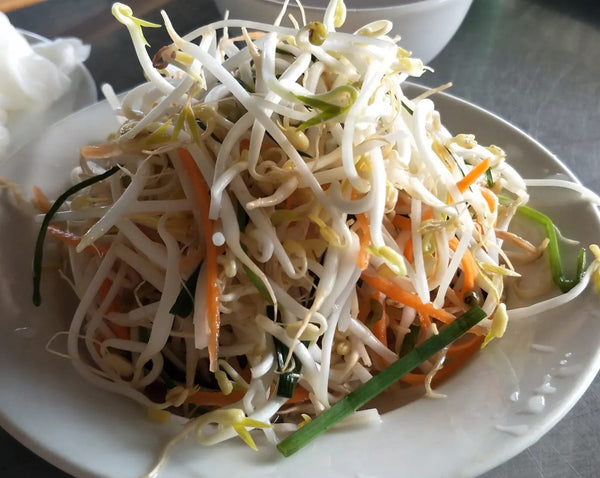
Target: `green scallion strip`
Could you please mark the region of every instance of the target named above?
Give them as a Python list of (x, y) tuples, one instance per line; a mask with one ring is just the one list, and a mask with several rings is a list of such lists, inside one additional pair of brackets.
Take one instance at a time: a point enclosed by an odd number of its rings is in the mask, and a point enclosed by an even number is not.
[(401, 104), (404, 109), (411, 115), (413, 115), (414, 112), (413, 111), (404, 101), (401, 101)]
[(517, 212), (542, 225), (549, 240), (548, 247), (547, 246), (550, 267), (554, 283), (558, 286), (563, 293), (567, 292), (580, 282), (585, 269), (585, 249), (581, 248), (578, 257), (577, 274), (575, 279), (567, 279), (564, 274), (556, 230), (554, 223), (548, 216), (535, 209), (528, 206), (518, 206)]
[[(302, 368), (302, 363), (294, 357), (294, 369), (287, 371), (282, 371), (279, 375), (277, 390), (276, 395), (287, 398), (291, 398), (296, 387)], [(276, 358), (278, 363), (278, 368), (281, 372), (287, 358), (289, 352), (289, 348), (275, 337), (273, 337)]]
[[(207, 125), (201, 120), (197, 118), (196, 119), (196, 123), (202, 130), (206, 131), (207, 127)], [(218, 137), (213, 133), (211, 133), (211, 136), (216, 142), (220, 143), (222, 142), (220, 138)]]
[(239, 226), (240, 232), (244, 232), (250, 220), (249, 216), (245, 210), (241, 205), (238, 205), (236, 212), (237, 219)]
[(303, 447), (319, 435), (357, 410), (434, 354), (438, 352), (458, 338), (487, 316), (480, 307), (474, 307), (441, 330), (439, 334), (431, 337), (358, 388), (278, 444), (277, 448), (285, 456), (289, 456)]
[(413, 350), (416, 344), (421, 328), (419, 325), (412, 325), (409, 327), (410, 331), (407, 335), (406, 333), (401, 348), (399, 356), (403, 356)]
[[(354, 103), (358, 95), (358, 91), (352, 85), (342, 85), (324, 94), (313, 96), (307, 96), (291, 94), (296, 98), (312, 108), (319, 110), (318, 114), (298, 126), (298, 130), (302, 131), (312, 126), (323, 123), (343, 114), (347, 113)], [(332, 99), (339, 100), (343, 95), (347, 95), (345, 105), (328, 102)]]
[[(273, 301), (269, 292), (266, 286), (258, 275), (253, 272), (249, 267), (243, 264), (243, 269), (248, 278), (269, 305), (273, 305)], [(246, 253), (247, 249), (242, 243), (242, 248)]]
[(202, 261), (187, 279), (184, 286), (181, 289), (173, 305), (170, 310), (171, 314), (184, 318), (189, 316), (193, 312), (194, 304), (194, 295), (202, 263)]
[(371, 298), (369, 302), (370, 302), (370, 309), (365, 320), (365, 325), (370, 328), (383, 317), (383, 305), (378, 300)]
[(490, 189), (494, 187), (494, 181), (491, 168), (488, 168), (485, 173), (487, 186)]
[[(273, 337), (275, 357), (278, 365), (278, 370), (280, 371), (276, 395), (287, 398), (291, 398), (298, 382), (302, 368), (301, 362), (294, 356), (295, 364), (293, 370), (283, 371), (283, 369), (289, 353), (289, 348), (277, 338)], [(275, 316), (275, 307), (271, 304), (266, 306), (266, 313), (269, 318), (276, 322), (279, 320), (280, 316), (279, 310)], [(308, 346), (308, 342), (302, 342), (307, 346)]]
[(248, 278), (260, 293), (267, 303), (271, 305), (274, 303), (267, 288), (263, 282), (250, 268), (243, 264), (243, 269)]
[(36, 242), (33, 263), (33, 303), (36, 307), (41, 305), (41, 294), (40, 290), (43, 256), (43, 248), (48, 226), (56, 212), (60, 209), (70, 196), (82, 190), (111, 176), (120, 170), (120, 166), (116, 165), (110, 169), (101, 174), (89, 178), (71, 187), (61, 194), (56, 200), (45, 215), (38, 234)]

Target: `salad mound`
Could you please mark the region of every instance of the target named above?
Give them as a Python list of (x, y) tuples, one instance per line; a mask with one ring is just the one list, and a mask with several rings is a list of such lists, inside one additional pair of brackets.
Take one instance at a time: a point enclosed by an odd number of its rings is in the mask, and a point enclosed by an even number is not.
[[(122, 125), (105, 142), (83, 147), (69, 187), (53, 204), (38, 189), (35, 202), (43, 217), (34, 265), (34, 302), (40, 305), (44, 239), (48, 237), (67, 243), (68, 275), (80, 300), (68, 332), (68, 355), (77, 371), (93, 384), (139, 402), (154, 420), (163, 421), (175, 413), (188, 420), (148, 476), (155, 476), (171, 446), (193, 431), (200, 443), (209, 445), (237, 436), (255, 448), (250, 430), (259, 429), (287, 456), (342, 419), (364, 424), (379, 420), (377, 410), (360, 408), (389, 386), (422, 386), (427, 396), (437, 396), (434, 387), (460, 369), (482, 346), (503, 334), (509, 319), (542, 311), (576, 297), (592, 276), (598, 281), (598, 247), (590, 247), (596, 259), (586, 268), (583, 248), (574, 274), (564, 273), (558, 237), (551, 219), (527, 205), (527, 185), (497, 145), (480, 145), (472, 134), (449, 132), (430, 98), (438, 89), (412, 99), (405, 94), (406, 79), (422, 75), (427, 68), (389, 36), (391, 24), (384, 20), (369, 24), (353, 34), (338, 32), (345, 16), (344, 2), (331, 0), (322, 22), (282, 24), (286, 6), (272, 25), (225, 18), (181, 37), (163, 12), (164, 25), (172, 41), (150, 57), (142, 30), (159, 26), (135, 17), (129, 7), (115, 3), (112, 14), (128, 28), (147, 82), (118, 98), (108, 86), (103, 89)], [(505, 302), (506, 282), (519, 276), (517, 262), (548, 263), (556, 286), (555, 297), (510, 311)], [(516, 213), (543, 227), (548, 237), (537, 245), (508, 230)]]

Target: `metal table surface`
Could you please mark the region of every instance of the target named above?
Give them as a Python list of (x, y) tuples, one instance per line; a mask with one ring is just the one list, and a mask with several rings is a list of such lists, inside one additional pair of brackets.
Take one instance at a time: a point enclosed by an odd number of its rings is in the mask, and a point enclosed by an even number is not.
[[(538, 140), (559, 157), (589, 187), (600, 193), (600, 169), (595, 166), (600, 158), (600, 4), (592, 0), (475, 0), (462, 27), (446, 48), (430, 65), (436, 72), (421, 79), (421, 83), (434, 86), (450, 81), (454, 84), (450, 92), (497, 114)], [(142, 81), (142, 75), (135, 62), (126, 31), (110, 17), (110, 0), (51, 0), (8, 14), (15, 26), (52, 38), (59, 36), (77, 36), (92, 45), (92, 53), (86, 64), (98, 84), (111, 83), (116, 91), (126, 90)], [(506, 463), (483, 475), (487, 478), (516, 477), (596, 477), (600, 474), (600, 379), (598, 376), (583, 397), (564, 419), (538, 442)], [(201, 24), (218, 19), (218, 13), (211, 0), (136, 0), (129, 3), (139, 17), (159, 21), (159, 9), (166, 8), (179, 31), (187, 31)], [(68, 478), (66, 474), (43, 461), (0, 430), (0, 476), (7, 478), (21, 477)], [(166, 39), (159, 32), (149, 31), (150, 44), (161, 45)]]

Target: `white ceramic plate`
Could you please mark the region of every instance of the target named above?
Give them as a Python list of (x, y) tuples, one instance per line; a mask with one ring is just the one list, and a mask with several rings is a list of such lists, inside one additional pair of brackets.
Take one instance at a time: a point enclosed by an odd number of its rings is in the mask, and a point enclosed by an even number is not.
[[(448, 397), (440, 400), (419, 399), (384, 414), (383, 423), (365, 429), (330, 432), (290, 458), (283, 458), (271, 447), (264, 445), (255, 453), (237, 440), (211, 448), (200, 448), (191, 439), (176, 447), (161, 477), (224, 476), (246, 478), (288, 478), (314, 476), (331, 478), (409, 476), (431, 477), (474, 476), (500, 464), (536, 441), (565, 415), (587, 388), (600, 367), (600, 315), (597, 296), (590, 290), (576, 302), (542, 316), (511, 323), (504, 340), (492, 342), (465, 370), (438, 389)], [(3, 238), (0, 247), (0, 391), (0, 424), (34, 452), (76, 477), (138, 477), (149, 469), (163, 443), (179, 428), (175, 423), (164, 427), (147, 421), (143, 410), (124, 399), (93, 389), (76, 375), (67, 361), (43, 351), (49, 336), (66, 326), (73, 303), (68, 287), (48, 273), (43, 280), (44, 307), (37, 309), (30, 305), (31, 281), (30, 268), (35, 229), (28, 218), (16, 212), (3, 192), (0, 222)], [(75, 164), (80, 145), (103, 138), (116, 124), (105, 102), (65, 118), (7, 163), (0, 165), (0, 173), (24, 185), (39, 184), (53, 197), (64, 187), (70, 168)], [(532, 139), (495, 116), (451, 96), (438, 95), (436, 101), (445, 123), (455, 132), (474, 132), (483, 143), (502, 145), (524, 177), (572, 176), (560, 162)], [(533, 203), (552, 215), (563, 232), (587, 244), (600, 236), (600, 221), (593, 208), (581, 205), (573, 192), (534, 190)], [(547, 381), (556, 391), (538, 389)], [(578, 215), (571, 214), (577, 205)]]
[[(10, 135), (10, 142), (7, 153), (7, 157), (11, 155), (33, 138), (37, 136), (47, 127), (72, 113), (81, 109), (97, 101), (97, 91), (95, 82), (86, 67), (80, 64), (76, 66), (70, 74), (71, 86), (67, 92), (46, 108), (32, 111), (30, 110), (14, 112), (10, 115), (7, 125)], [(39, 43), (49, 42), (48, 38), (23, 30), (19, 30), (22, 36), (32, 45)]]

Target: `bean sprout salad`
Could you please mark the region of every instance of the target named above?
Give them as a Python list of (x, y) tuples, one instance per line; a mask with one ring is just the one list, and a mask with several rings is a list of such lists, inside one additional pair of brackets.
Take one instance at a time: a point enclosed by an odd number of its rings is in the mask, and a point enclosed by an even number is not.
[[(52, 203), (36, 188), (34, 200), (42, 222), (34, 263), (34, 303), (41, 304), (40, 280), (44, 238), (65, 242), (68, 265), (65, 275), (80, 300), (67, 334), (67, 356), (81, 376), (98, 387), (128, 397), (147, 409), (150, 418), (161, 422), (176, 414), (187, 419), (180, 434), (173, 438), (148, 476), (156, 476), (169, 448), (192, 432), (201, 444), (210, 445), (238, 436), (255, 448), (251, 430), (258, 429), (287, 456), (311, 437), (290, 444), (300, 432), (317, 434), (342, 419), (362, 425), (379, 420), (378, 410), (362, 406), (388, 386), (421, 386), (427, 396), (436, 397), (435, 385), (448, 377), (491, 340), (502, 336), (508, 322), (558, 306), (576, 297), (592, 279), (599, 283), (599, 248), (590, 246), (594, 261), (587, 267), (583, 248), (569, 273), (561, 260), (561, 238), (549, 217), (527, 205), (529, 186), (572, 187), (597, 205), (598, 197), (577, 184), (556, 180), (525, 181), (508, 162), (502, 148), (478, 144), (474, 135), (447, 131), (430, 97), (437, 89), (412, 99), (405, 95), (405, 81), (428, 70), (389, 35), (391, 24), (385, 20), (369, 24), (353, 34), (338, 32), (346, 16), (343, 0), (331, 0), (321, 23), (290, 17), (291, 26), (283, 26), (288, 1), (273, 24), (224, 19), (180, 36), (163, 11), (164, 26), (172, 41), (151, 56), (142, 30), (160, 26), (135, 17), (128, 6), (114, 3), (113, 15), (128, 28), (147, 82), (118, 98), (108, 86), (103, 90), (121, 125), (105, 142), (82, 147), (79, 164), (70, 172), (73, 185)], [(555, 283), (555, 293), (513, 310), (506, 305), (506, 284), (519, 279), (519, 263), (542, 263)], [(508, 229), (517, 214), (544, 231), (545, 238), (536, 244)], [(347, 410), (331, 418), (340, 405)]]

